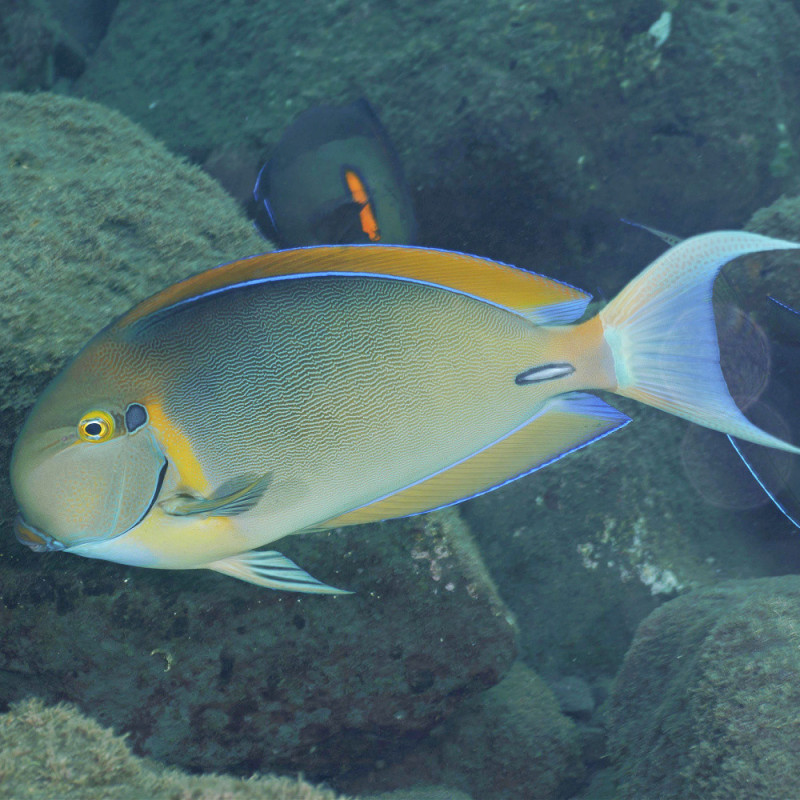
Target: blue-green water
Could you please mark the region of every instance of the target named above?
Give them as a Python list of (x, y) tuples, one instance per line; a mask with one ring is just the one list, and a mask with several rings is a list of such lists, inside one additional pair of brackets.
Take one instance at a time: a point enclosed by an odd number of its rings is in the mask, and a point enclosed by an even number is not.
[[(722, 436), (706, 437), (688, 423), (625, 399), (603, 396), (635, 421), (618, 433), (497, 491), (434, 515), (289, 538), (277, 547), (314, 576), (356, 592), (337, 598), (262, 590), (207, 571), (156, 571), (27, 550), (14, 539), (15, 504), (7, 479), (0, 497), (0, 704), (0, 797), (101, 797), (124, 785), (131, 797), (209, 796), (411, 798), (792, 798), (800, 775), (795, 755), (799, 540), (795, 528), (755, 489)], [(579, 286), (605, 303), (665, 248), (658, 239), (618, 221), (627, 217), (683, 237), (715, 229), (749, 229), (798, 241), (799, 7), (796, 2), (501, 1), (339, 2), (36, 2), (0, 6), (0, 89), (0, 157), (0, 237), (6, 279), (0, 283), (3, 468), (27, 412), (52, 375), (98, 330), (141, 299), (193, 273), (267, 248), (253, 227), (252, 185), (288, 124), (307, 108), (368, 98), (403, 164), (417, 219), (419, 244), (498, 259)], [(766, 293), (799, 307), (797, 257), (747, 259), (728, 270), (737, 301), (772, 344), (778, 392), (770, 400), (791, 434), (796, 337), (763, 313)], [(254, 784), (203, 785), (201, 777), (155, 778), (102, 733), (72, 715), (13, 705), (27, 698), (71, 703), (88, 718), (123, 735), (134, 754), (194, 774), (303, 776), (323, 789)], [(732, 333), (732, 371), (744, 371), (745, 356)], [(87, 764), (86, 751), (111, 752)]]

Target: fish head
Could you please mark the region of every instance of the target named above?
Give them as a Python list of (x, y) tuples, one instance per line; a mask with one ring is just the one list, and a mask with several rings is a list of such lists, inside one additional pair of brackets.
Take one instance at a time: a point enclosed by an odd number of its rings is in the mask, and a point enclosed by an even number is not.
[(98, 384), (78, 365), (68, 369), (53, 381), (33, 408), (14, 446), (11, 463), (11, 484), (20, 512), (16, 525), (16, 538), (36, 551), (66, 550), (90, 542), (113, 539), (135, 527), (148, 513), (158, 497), (166, 470), (167, 461), (149, 425), (146, 403), (134, 398), (124, 400), (96, 391)]

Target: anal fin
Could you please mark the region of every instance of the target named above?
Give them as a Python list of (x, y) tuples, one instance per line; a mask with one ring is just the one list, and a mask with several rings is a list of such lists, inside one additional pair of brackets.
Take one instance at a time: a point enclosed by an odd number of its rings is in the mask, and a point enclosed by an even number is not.
[(207, 564), (205, 568), (266, 588), (317, 594), (350, 594), (351, 592), (327, 585), (313, 577), (290, 559), (275, 551), (264, 551), (252, 550)]
[(451, 505), (494, 489), (549, 464), (570, 452), (585, 446), (628, 423), (628, 417), (595, 396), (585, 393), (575, 392), (552, 397), (533, 418), (504, 438), (453, 466), (362, 507), (356, 508), (313, 528), (319, 529), (358, 524), (420, 513)]

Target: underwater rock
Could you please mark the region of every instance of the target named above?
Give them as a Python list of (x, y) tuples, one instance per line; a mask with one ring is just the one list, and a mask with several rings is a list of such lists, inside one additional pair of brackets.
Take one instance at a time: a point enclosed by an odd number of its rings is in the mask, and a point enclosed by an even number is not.
[(590, 719), (595, 707), (595, 702), (590, 687), (587, 682), (577, 676), (564, 676), (549, 683), (550, 688), (557, 700), (562, 713), (580, 719)]
[(399, 786), (408, 787), (398, 791), (398, 800), (405, 800), (405, 791), (413, 798), (418, 785), (439, 782), (457, 788), (480, 800), (519, 800), (526, 797), (547, 800), (569, 796), (583, 780), (578, 727), (560, 712), (557, 701), (543, 680), (521, 662), (517, 662), (500, 683), (464, 704), (452, 717), (439, 727), (401, 762), (345, 784), (345, 789), (360, 796), (370, 794), (377, 787)]
[(225, 261), (269, 249), (217, 183), (200, 169), (171, 154), (137, 125), (116, 112), (93, 103), (45, 93), (29, 95), (0, 94), (0, 239), (5, 242), (0, 293), (0, 409), (19, 411), (32, 403), (41, 384), (98, 330), (137, 301), (186, 276)]
[(191, 776), (144, 761), (132, 755), (126, 741), (66, 704), (46, 706), (39, 699), (31, 699), (15, 705), (6, 714), (0, 714), (0, 777), (3, 797), (12, 800), (23, 797), (30, 800), (106, 800), (112, 796), (115, 800), (172, 800), (194, 798), (211, 800), (347, 800), (334, 792), (313, 786), (303, 780), (265, 776), (256, 776), (247, 780), (217, 775)]
[(0, 672), (4, 703), (35, 693), (49, 701), (68, 700), (98, 721), (126, 734), (134, 752), (195, 770), (222, 770), (242, 775), (266, 769), (334, 780), (341, 774), (372, 769), (377, 761), (391, 763), (429, 730), (451, 715), (464, 700), (498, 682), (515, 658), (515, 626), (488, 577), (466, 529), (452, 508), (436, 514), (328, 533), (291, 537), (280, 544), (283, 551), (322, 579), (356, 592), (346, 596), (311, 596), (266, 590), (205, 571), (165, 572), (124, 567), (68, 557), (46, 558), (29, 568), (5, 569), (2, 576)]
[(119, 0), (45, 0), (53, 17), (58, 21), (61, 27), (87, 54), (91, 54), (102, 40)]
[[(245, 220), (235, 203), (202, 171), (170, 153), (143, 130), (117, 112), (89, 102), (45, 93), (30, 95), (12, 93), (0, 95), (0, 240), (4, 244), (0, 291), (0, 473), (8, 475), (8, 451), (24, 413), (56, 370), (102, 327), (139, 300), (183, 277), (225, 261), (270, 249)], [(9, 493), (0, 496), (0, 515), (13, 518)]]
[(61, 77), (72, 81), (82, 73), (86, 65), (86, 52), (83, 46), (63, 28), (52, 14), (50, 8), (39, 0), (0, 0), (0, 91), (13, 90), (35, 91), (51, 88)]
[(800, 662), (796, 656), (800, 628), (800, 577), (789, 577), (727, 582), (677, 598), (655, 611), (641, 625), (619, 674), (609, 703), (610, 749), (621, 779), (619, 798), (672, 800), (708, 800), (712, 798), (745, 798), (756, 800), (796, 797), (800, 778), (797, 743), (800, 738)]
[(473, 532), (501, 594), (519, 621), (521, 658), (547, 679), (575, 673), (592, 684), (617, 672), (639, 622), (657, 606), (677, 592), (729, 578), (765, 577), (800, 568), (800, 549), (795, 528), (770, 504), (757, 510), (733, 512), (710, 505), (693, 488), (681, 465), (681, 443), (689, 423), (614, 396), (609, 402), (634, 418), (633, 424), (529, 476), (464, 504), (459, 510)]
[[(590, 4), (549, 0), (527, 3), (493, 0), (467, 6), (460, 0), (436, 0), (412, 6), (318, 0), (292, 4), (234, 0), (209, 13), (206, 0), (178, 0), (168, 3), (121, 0), (106, 35), (75, 91), (124, 111), (174, 148), (200, 161), (222, 143), (256, 145), (265, 158), (287, 124), (300, 112), (321, 102), (342, 103), (366, 92), (391, 134), (417, 198), (424, 243), (478, 252), (553, 274), (552, 269), (592, 253), (594, 278), (610, 294), (610, 276), (622, 283), (625, 264), (617, 246), (633, 240), (616, 220), (631, 215), (680, 234), (743, 222), (756, 206), (769, 201), (783, 185), (785, 139), (800, 123), (800, 84), (794, 74), (794, 55), (800, 32), (800, 13), (792, 0), (758, 0), (733, 4), (725, 0), (673, 5), (668, 39), (651, 35), (665, 4), (635, 0), (603, 0)], [(555, 275), (581, 286), (574, 271)]]
[[(789, 259), (784, 256), (748, 260), (749, 269), (727, 270), (737, 290), (748, 300), (762, 299), (766, 293), (795, 308), (800, 308), (800, 283), (796, 266), (797, 259)], [(771, 236), (782, 236), (793, 241), (800, 241), (800, 194), (782, 195), (769, 205), (756, 211), (747, 223), (745, 229)], [(798, 166), (796, 178), (800, 182), (800, 166)]]
[(470, 796), (460, 791), (444, 787), (416, 787), (409, 789), (403, 789), (376, 795), (370, 795), (363, 798), (363, 800), (472, 800)]
[(476, 698), (447, 723), (443, 738), (443, 760), (447, 783), (469, 790), (483, 800), (517, 800), (523, 796), (545, 800), (567, 796), (581, 781), (583, 776), (578, 735), (575, 725), (560, 712), (557, 701), (543, 680), (519, 661), (501, 683)]

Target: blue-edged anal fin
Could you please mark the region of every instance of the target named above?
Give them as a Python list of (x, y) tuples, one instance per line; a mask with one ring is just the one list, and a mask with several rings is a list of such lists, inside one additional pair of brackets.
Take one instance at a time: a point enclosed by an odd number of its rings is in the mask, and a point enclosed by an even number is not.
[(630, 421), (628, 417), (595, 396), (575, 391), (550, 398), (532, 418), (497, 442), (448, 468), (382, 498), (313, 527), (319, 529), (358, 524), (421, 513), (451, 505), (492, 490), (549, 464), (570, 452), (581, 448), (623, 426)]
[(317, 594), (350, 594), (351, 592), (327, 585), (311, 576), (294, 562), (277, 551), (262, 551), (254, 550), (228, 557), (205, 565), (205, 568), (266, 588)]

